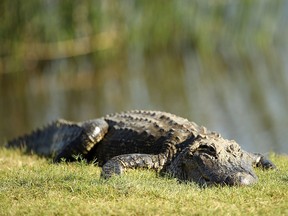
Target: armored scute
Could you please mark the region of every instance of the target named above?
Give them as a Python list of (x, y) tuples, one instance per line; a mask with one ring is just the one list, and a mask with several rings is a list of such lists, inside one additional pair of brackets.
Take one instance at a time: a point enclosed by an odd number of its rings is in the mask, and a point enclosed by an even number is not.
[(58, 120), (43, 128), (8, 142), (6, 147), (13, 147), (22, 148), (29, 152), (33, 152), (37, 154), (53, 158), (54, 162), (67, 161), (71, 161), (75, 159), (75, 155), (80, 155), (89, 161), (97, 161), (97, 164), (102, 167), (102, 177), (108, 178), (115, 174), (119, 175), (128, 169), (135, 168), (143, 168), (152, 169), (156, 171), (178, 179), (181, 181), (190, 181), (198, 183), (200, 185), (212, 185), (216, 184), (225, 185), (249, 185), (257, 182), (257, 177), (252, 168), (254, 166), (266, 169), (274, 169), (275, 165), (270, 161), (260, 154), (249, 153), (241, 149), (239, 145), (234, 141), (225, 139), (218, 134), (185, 119), (166, 112), (136, 110), (121, 113), (108, 115), (105, 117), (78, 123), (69, 122), (65, 120)]

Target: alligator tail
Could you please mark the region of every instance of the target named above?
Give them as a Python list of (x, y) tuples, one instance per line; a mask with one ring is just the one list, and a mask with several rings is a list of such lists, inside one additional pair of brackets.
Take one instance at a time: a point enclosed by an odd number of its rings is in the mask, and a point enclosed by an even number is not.
[(38, 129), (27, 135), (24, 135), (8, 142), (6, 146), (8, 148), (19, 148), (23, 150), (28, 153), (35, 153), (44, 156), (53, 158), (55, 162), (59, 162), (63, 158), (70, 161), (75, 159), (75, 156), (80, 154), (85, 155), (91, 150), (93, 146), (101, 140), (108, 131), (108, 126), (107, 122), (102, 119), (96, 119), (88, 121), (77, 123), (70, 122), (65, 120), (60, 119), (53, 122), (49, 125), (41, 129)]
[(80, 135), (83, 129), (75, 123), (69, 122), (65, 120), (59, 119), (44, 127), (40, 129), (34, 131), (29, 134), (24, 135), (12, 140), (7, 142), (6, 147), (9, 148), (19, 148), (23, 150), (28, 153), (35, 153), (39, 155), (50, 157), (56, 154), (64, 146), (70, 141), (74, 139)]

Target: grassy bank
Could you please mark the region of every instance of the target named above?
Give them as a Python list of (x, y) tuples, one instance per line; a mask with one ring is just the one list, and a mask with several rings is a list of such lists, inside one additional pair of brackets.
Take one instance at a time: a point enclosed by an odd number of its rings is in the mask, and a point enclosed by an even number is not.
[(111, 215), (191, 215), (195, 214), (206, 215), (258, 215), (262, 214), (269, 215), (288, 215), (288, 170), (287, 165), (288, 157), (282, 156), (270, 156), (276, 164), (279, 170), (264, 172), (258, 169), (259, 183), (250, 187), (217, 187), (202, 189), (193, 184), (179, 184), (176, 180), (157, 177), (155, 173), (147, 171), (132, 171), (121, 177), (117, 177), (107, 181), (100, 179), (100, 168), (82, 163), (61, 164), (55, 165), (44, 159), (33, 156), (23, 155), (16, 151), (9, 151), (5, 149), (0, 149), (0, 212), (4, 215), (100, 215), (106, 214)]

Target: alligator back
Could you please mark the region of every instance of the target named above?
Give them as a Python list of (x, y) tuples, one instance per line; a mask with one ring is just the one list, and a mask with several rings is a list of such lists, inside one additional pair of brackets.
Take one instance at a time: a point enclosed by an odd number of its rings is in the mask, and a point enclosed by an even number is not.
[(91, 157), (96, 157), (100, 166), (113, 157), (118, 155), (134, 153), (140, 153), (156, 155), (162, 153), (167, 153), (171, 159), (189, 143), (201, 133), (203, 134), (208, 132), (205, 127), (200, 127), (194, 123), (175, 115), (169, 113), (157, 111), (142, 111), (136, 110), (132, 111), (109, 115), (103, 118), (108, 123), (109, 127), (108, 133), (104, 137), (90, 152)]

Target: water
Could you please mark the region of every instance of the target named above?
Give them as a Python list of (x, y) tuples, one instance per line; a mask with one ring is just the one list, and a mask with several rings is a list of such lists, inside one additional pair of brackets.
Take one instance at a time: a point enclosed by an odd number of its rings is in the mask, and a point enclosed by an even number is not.
[[(288, 107), (288, 68), (287, 59), (288, 49), (287, 28), (286, 24), (288, 5), (285, 1), (275, 4), (265, 1), (221, 1), (215, 8), (203, 1), (180, 1), (171, 1), (171, 7), (163, 6), (163, 14), (169, 10), (171, 17), (163, 17), (157, 14), (152, 18), (148, 16), (151, 8), (146, 11), (134, 4), (124, 4), (119, 7), (114, 7), (102, 1), (100, 13), (105, 19), (105, 12), (110, 11), (111, 20), (103, 19), (101, 24), (117, 26), (115, 43), (111, 32), (105, 35), (113, 41), (101, 45), (96, 52), (53, 59), (44, 52), (35, 59), (35, 55), (26, 56), (19, 51), (17, 57), (1, 58), (0, 85), (0, 142), (30, 131), (51, 121), (60, 118), (77, 121), (95, 118), (114, 112), (133, 109), (150, 109), (167, 111), (189, 119), (212, 130), (220, 132), (224, 137), (235, 140), (248, 151), (267, 153), (271, 151), (279, 153), (288, 153), (287, 113)], [(118, 16), (112, 17), (116, 10)], [(17, 58), (24, 58), (17, 63)], [(85, 14), (85, 8), (81, 10)]]

